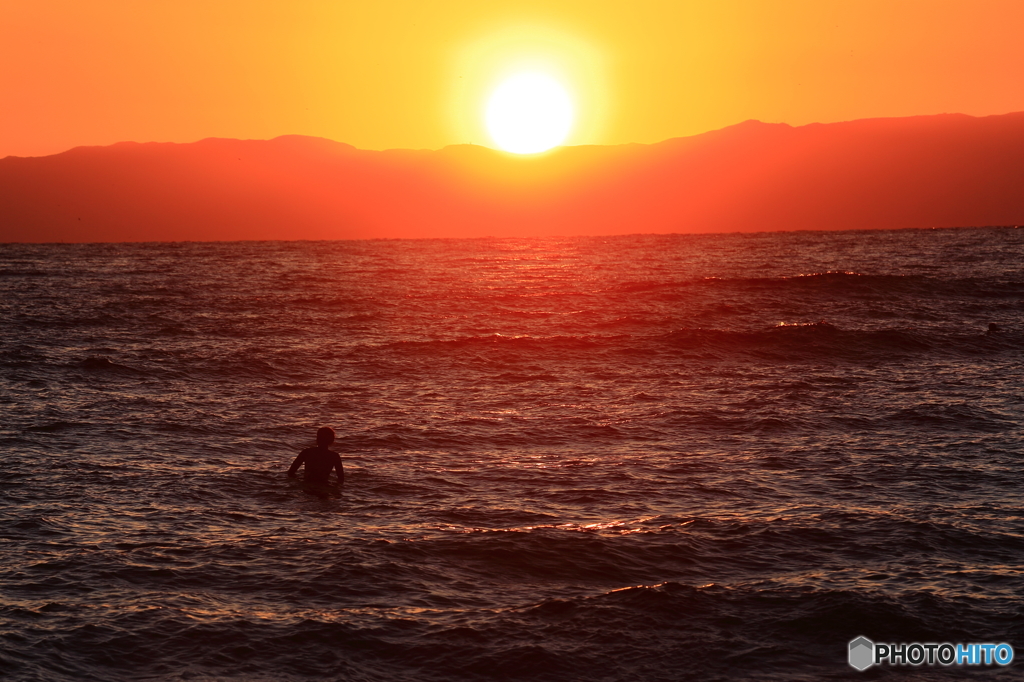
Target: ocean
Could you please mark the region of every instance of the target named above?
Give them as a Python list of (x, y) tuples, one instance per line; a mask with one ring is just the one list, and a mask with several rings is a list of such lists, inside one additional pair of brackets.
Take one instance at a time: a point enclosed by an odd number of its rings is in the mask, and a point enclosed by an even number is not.
[[(448, 682), (497, 680), (630, 682), (696, 680), (1024, 679), (1024, 442), (1024, 229), (988, 228), (523, 239), (0, 245), (0, 677), (12, 681), (321, 680)], [(858, 673), (848, 662), (848, 643), (861, 635), (876, 643), (1009, 643), (1021, 659), (1007, 665), (877, 665)], [(290, 462), (324, 424), (336, 429), (347, 478), (341, 494), (318, 497), (285, 475)]]

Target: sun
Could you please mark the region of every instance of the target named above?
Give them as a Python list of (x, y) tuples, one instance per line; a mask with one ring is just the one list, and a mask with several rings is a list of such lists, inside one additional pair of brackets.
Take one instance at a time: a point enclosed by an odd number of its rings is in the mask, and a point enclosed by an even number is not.
[(518, 154), (532, 154), (542, 152), (562, 144), (572, 129), (574, 118), (574, 108), (568, 92), (557, 80), (546, 74), (533, 72), (521, 72), (510, 76), (494, 89), (486, 105), (485, 118), (486, 127), (494, 143), (502, 150)]
[(450, 124), (451, 139), (461, 144), (481, 144), (510, 153), (532, 155), (562, 145), (603, 144), (606, 130), (614, 114), (605, 51), (582, 36), (539, 24), (508, 24), (498, 31), (481, 35), (469, 42), (453, 46), (448, 77), (449, 95), (440, 101)]

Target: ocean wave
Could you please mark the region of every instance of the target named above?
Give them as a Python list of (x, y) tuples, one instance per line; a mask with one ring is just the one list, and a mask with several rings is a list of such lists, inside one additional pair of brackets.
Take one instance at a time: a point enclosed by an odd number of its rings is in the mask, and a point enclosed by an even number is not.
[(90, 356), (74, 364), (77, 367), (86, 370), (111, 374), (132, 375), (144, 374), (144, 373), (132, 367), (114, 362), (107, 357), (99, 356)]
[(30, 277), (46, 277), (51, 275), (52, 273), (40, 269), (30, 268), (24, 268), (20, 269), (16, 268), (0, 268), (0, 277), (9, 277), (13, 278)]
[[(601, 239), (116, 245), (13, 245), (0, 252), (0, 269), (55, 272), (0, 277), (0, 413), (1, 473), (0, 674), (13, 680), (323, 680), (477, 682), (488, 679), (675, 682), (679, 680), (817, 680), (855, 675), (845, 660), (845, 644), (860, 634), (881, 641), (1016, 641), (1022, 638), (1019, 485), (1022, 331), (1021, 229), (623, 237)], [(321, 499), (284, 473), (324, 424), (335, 427), (346, 472), (345, 489)], [(902, 679), (989, 677), (988, 668), (896, 669)]]
[(997, 413), (978, 406), (965, 403), (948, 404), (934, 403), (925, 403), (904, 408), (884, 417), (882, 421), (902, 426), (930, 428), (958, 431), (1000, 431), (1019, 428), (1017, 422), (1009, 415)]
[(392, 349), (427, 353), (446, 348), (472, 348), (498, 346), (529, 349), (535, 347), (551, 347), (569, 349), (591, 348), (599, 345), (604, 339), (600, 337), (559, 335), (546, 337), (537, 337), (526, 335), (510, 336), (497, 333), (485, 336), (471, 336), (449, 340), (427, 341), (400, 341), (385, 345)]
[(710, 352), (713, 357), (724, 357), (729, 353), (759, 354), (764, 358), (785, 361), (796, 361), (809, 357), (832, 357), (854, 361), (889, 359), (932, 353), (976, 355), (1024, 349), (1024, 336), (1009, 333), (998, 335), (980, 333), (975, 335), (951, 334), (937, 334), (924, 331), (901, 329), (859, 330), (844, 330), (824, 321), (812, 323), (794, 324), (782, 324), (771, 329), (747, 332), (697, 328), (680, 329), (660, 337), (673, 347), (688, 350), (701, 350)]
[[(74, 621), (73, 612), (5, 608), (5, 615), (16, 622), (35, 621), (19, 643), (35, 652), (61, 648), (60, 665), (40, 666), (39, 657), (9, 649), (2, 654), (20, 680), (39, 674), (51, 680), (88, 679), (125, 680), (143, 677), (175, 679), (184, 671), (195, 670), (200, 679), (266, 680), (266, 669), (279, 670), (277, 679), (428, 680), (530, 679), (545, 682), (599, 679), (615, 681), (822, 679), (845, 669), (845, 642), (861, 633), (878, 641), (998, 641), (998, 623), (1012, 616), (1008, 609), (979, 601), (957, 602), (924, 592), (893, 598), (878, 592), (775, 589), (666, 581), (618, 588), (591, 595), (556, 597), (469, 619), (456, 610), (399, 609), (381, 605), (352, 608), (342, 604), (316, 610), (265, 610), (260, 618), (256, 608), (228, 610), (206, 597), (175, 607), (156, 605), (129, 610), (95, 609), (92, 625), (67, 628), (57, 643), (49, 628)], [(927, 679), (962, 679), (976, 672), (961, 669), (928, 668)]]

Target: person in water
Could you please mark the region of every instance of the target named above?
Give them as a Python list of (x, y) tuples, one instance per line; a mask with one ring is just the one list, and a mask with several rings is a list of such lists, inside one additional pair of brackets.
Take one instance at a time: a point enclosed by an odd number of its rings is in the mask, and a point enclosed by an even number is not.
[(335, 431), (329, 427), (322, 427), (317, 432), (316, 438), (317, 446), (305, 449), (296, 457), (288, 471), (288, 476), (292, 478), (296, 477), (298, 468), (304, 464), (304, 479), (307, 485), (315, 490), (324, 491), (330, 487), (329, 479), (332, 468), (337, 470), (337, 485), (340, 489), (344, 482), (344, 471), (340, 455), (327, 447), (335, 441)]

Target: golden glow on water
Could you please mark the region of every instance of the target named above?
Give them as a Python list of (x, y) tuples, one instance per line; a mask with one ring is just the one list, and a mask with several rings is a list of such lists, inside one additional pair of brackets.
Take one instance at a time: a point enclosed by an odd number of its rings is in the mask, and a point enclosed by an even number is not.
[[(757, 648), (766, 628), (785, 634), (745, 677), (785, 676), (818, 642), (850, 637), (837, 613), (875, 613), (936, 629), (955, 618), (963, 632), (983, 632), (1017, 613), (1021, 591), (1019, 481), (1021, 314), (1005, 305), (1024, 291), (1018, 273), (1024, 230), (980, 230), (726, 234), (562, 239), (7, 245), (0, 261), (11, 324), (0, 358), (8, 373), (2, 509), (7, 552), (0, 596), (23, 650), (42, 653), (23, 665), (39, 679), (112, 679), (130, 666), (139, 680), (187, 668), (201, 678), (260, 668), (270, 678), (346, 676), (353, 659), (384, 676), (468, 681), (499, 665), (531, 678), (551, 661), (582, 678), (673, 679), (681, 660), (697, 679), (720, 677), (738, 669), (703, 664), (700, 646)], [(288, 465), (325, 422), (336, 427), (347, 473), (343, 498), (323, 502), (286, 477)], [(791, 272), (819, 272), (839, 261), (879, 275), (793, 279)], [(795, 673), (815, 680), (843, 663), (841, 651)], [(614, 651), (627, 649), (648, 666), (624, 667)], [(1001, 336), (984, 332), (993, 318), (1011, 328)], [(677, 648), (694, 631), (701, 637), (692, 651)], [(928, 262), (927, 275), (894, 276)]]

